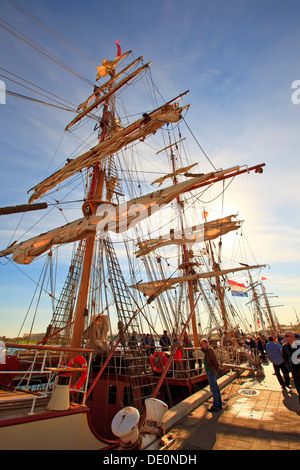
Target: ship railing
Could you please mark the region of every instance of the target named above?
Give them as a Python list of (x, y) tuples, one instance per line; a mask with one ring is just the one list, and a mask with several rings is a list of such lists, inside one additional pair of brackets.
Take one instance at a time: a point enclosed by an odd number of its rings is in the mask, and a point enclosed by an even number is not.
[[(180, 356), (176, 360), (176, 356), (172, 362), (171, 371), (172, 377), (177, 378), (189, 378), (203, 374), (202, 373), (202, 360), (197, 350), (201, 348), (192, 347), (194, 348), (183, 347), (185, 348), (180, 348), (181, 354), (181, 359)], [(171, 347), (170, 350), (171, 353)]]
[[(195, 350), (198, 348), (180, 348), (181, 352), (181, 358), (179, 359), (175, 357), (168, 372), (168, 377), (179, 378), (188, 378), (202, 374), (202, 362), (199, 353)], [(126, 363), (128, 364), (128, 368), (133, 370), (136, 377), (148, 374), (153, 376), (154, 371), (151, 367), (151, 351), (146, 348), (142, 348), (138, 347), (125, 350), (131, 354), (131, 355), (126, 354)], [(119, 374), (125, 373), (126, 371), (125, 364), (119, 361), (116, 368)], [(161, 351), (166, 354), (167, 358), (172, 352), (172, 348), (162, 350), (162, 347), (155, 347), (155, 352)]]
[[(46, 398), (50, 398), (56, 378), (61, 374), (67, 372), (73, 374), (82, 370), (81, 368), (71, 367), (67, 367), (68, 362), (72, 357), (80, 355), (86, 358), (87, 364), (87, 376), (83, 388), (75, 391), (84, 395), (81, 404), (84, 405), (87, 391), (89, 374), (91, 365), (93, 350), (91, 349), (73, 348), (56, 346), (20, 344), (16, 343), (5, 343), (6, 353), (4, 364), (1, 364), (0, 377), (12, 392), (6, 401), (26, 401), (31, 398), (33, 401), (30, 414), (32, 414), (37, 399)], [(18, 358), (16, 370), (12, 370), (9, 366), (9, 358)], [(5, 375), (9, 377), (5, 381)], [(17, 392), (23, 392), (20, 396)], [(0, 403), (5, 403), (2, 399)]]
[(215, 350), (219, 363), (224, 366), (238, 366), (246, 368), (259, 367), (260, 362), (258, 357), (251, 353), (251, 351), (243, 347), (239, 347), (230, 345), (226, 345), (215, 349)]

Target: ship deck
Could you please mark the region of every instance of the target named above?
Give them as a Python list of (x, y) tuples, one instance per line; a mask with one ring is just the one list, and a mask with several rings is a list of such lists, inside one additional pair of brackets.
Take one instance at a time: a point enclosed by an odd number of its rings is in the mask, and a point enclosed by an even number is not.
[(0, 427), (9, 425), (18, 424), (25, 422), (33, 421), (46, 418), (61, 416), (65, 414), (72, 414), (80, 412), (86, 412), (89, 410), (85, 407), (76, 405), (75, 407), (71, 405), (69, 410), (59, 412), (48, 410), (47, 407), (49, 401), (49, 397), (42, 394), (37, 394), (18, 390), (14, 391), (8, 390), (0, 390)]
[(297, 393), (291, 378), (292, 390), (283, 391), (274, 374), (273, 366), (270, 362), (268, 365), (263, 365), (265, 377), (257, 377), (247, 370), (225, 387), (221, 392), (223, 403), (223, 410), (213, 413), (209, 412), (208, 408), (212, 405), (212, 398), (208, 399), (191, 413), (169, 430), (167, 436), (173, 444), (169, 446), (169, 450), (292, 450), (300, 450), (300, 405)]
[(49, 397), (40, 396), (35, 394), (22, 391), (0, 390), (0, 425), (7, 420), (19, 418), (30, 415), (33, 402), (35, 402), (35, 413), (45, 413), (47, 404), (49, 400)]

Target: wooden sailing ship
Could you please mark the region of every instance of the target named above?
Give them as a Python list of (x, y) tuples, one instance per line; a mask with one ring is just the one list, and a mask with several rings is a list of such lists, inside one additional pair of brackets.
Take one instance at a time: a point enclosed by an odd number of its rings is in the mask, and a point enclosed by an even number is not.
[[(238, 320), (227, 293), (227, 275), (261, 269), (262, 265), (224, 267), (212, 241), (240, 228), (241, 222), (231, 215), (209, 221), (196, 196), (208, 187), (243, 174), (262, 173), (263, 164), (195, 173), (197, 163), (190, 162), (183, 150), (186, 143), (180, 132), (189, 105), (181, 105), (188, 92), (183, 93), (161, 105), (141, 113), (138, 119), (131, 119), (129, 115), (122, 121), (118, 102), (129, 84), (138, 77), (149, 78), (150, 63), (143, 64), (142, 56), (121, 68), (132, 52), (119, 53), (113, 61), (104, 60), (97, 72), (97, 80), (93, 92), (77, 109), (76, 116), (66, 127), (66, 132), (79, 126), (96, 122), (94, 132), (98, 131), (98, 141), (93, 147), (73, 159), (67, 157), (61, 168), (30, 190), (29, 207), (34, 208), (33, 202), (42, 198), (47, 201), (47, 195), (81, 174), (87, 182), (82, 208), (83, 215), (77, 220), (21, 242), (16, 242), (0, 252), (1, 257), (11, 256), (16, 263), (28, 264), (45, 253), (50, 259), (56, 247), (74, 243), (74, 249), (66, 280), (56, 304), (44, 339), (35, 347), (25, 347), (23, 354), (14, 353), (17, 369), (2, 370), (3, 393), (10, 388), (16, 400), (16, 379), (23, 387), (19, 392), (23, 398), (26, 393), (31, 407), (39, 400), (47, 404), (48, 410), (38, 415), (32, 407), (29, 415), (6, 417), (2, 427), (10, 438), (25, 432), (19, 426), (35, 426), (38, 433), (44, 433), (51, 419), (62, 421), (64, 416), (68, 426), (72, 426), (74, 437), (82, 424), (69, 424), (70, 416), (82, 417), (86, 434), (82, 442), (74, 441), (77, 448), (84, 448), (92, 431), (94, 436), (89, 445), (95, 448), (110, 448), (117, 444), (111, 430), (112, 419), (122, 407), (132, 405), (142, 412), (146, 397), (158, 398), (171, 406), (206, 385), (206, 376), (201, 364), (199, 337), (218, 327), (225, 339), (222, 343), (236, 349), (241, 346)], [(143, 153), (149, 154), (149, 138), (155, 138), (152, 162), (157, 169), (157, 159), (164, 155), (166, 172), (161, 176), (156, 168), (156, 180), (145, 180), (153, 171)], [(59, 385), (70, 391), (70, 400), (63, 409), (49, 408), (52, 390), (57, 394)], [(172, 343), (164, 348), (158, 343), (163, 330), (167, 330)], [(204, 326), (197, 317), (199, 305), (207, 312), (208, 322)], [(34, 392), (33, 363), (38, 364), (39, 390)], [(47, 445), (36, 437), (31, 446)], [(64, 445), (59, 434), (53, 446)], [(10, 402), (7, 394), (2, 406)], [(5, 345), (9, 351), (17, 345)]]

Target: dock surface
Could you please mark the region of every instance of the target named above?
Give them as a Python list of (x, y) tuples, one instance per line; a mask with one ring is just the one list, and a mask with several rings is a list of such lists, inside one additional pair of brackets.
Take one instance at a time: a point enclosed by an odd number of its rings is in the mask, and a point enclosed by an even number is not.
[(213, 413), (208, 411), (212, 403), (212, 398), (209, 399), (180, 421), (168, 432), (168, 438), (174, 440), (170, 450), (300, 450), (300, 405), (298, 396), (291, 377), (291, 388), (283, 391), (274, 373), (273, 364), (263, 364), (265, 377), (257, 377), (252, 372), (246, 371), (236, 378), (221, 391), (223, 403), (223, 409)]

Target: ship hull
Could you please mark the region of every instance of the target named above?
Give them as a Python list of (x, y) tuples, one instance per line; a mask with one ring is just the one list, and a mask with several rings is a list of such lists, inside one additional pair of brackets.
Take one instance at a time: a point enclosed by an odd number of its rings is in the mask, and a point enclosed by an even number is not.
[[(139, 376), (139, 386), (131, 388), (129, 385), (128, 378), (125, 374), (112, 377), (111, 374), (102, 374), (101, 378), (97, 383), (87, 401), (87, 404), (91, 412), (91, 423), (94, 430), (106, 439), (114, 439), (115, 437), (112, 432), (110, 425), (115, 415), (123, 408), (127, 406), (133, 406), (139, 410), (142, 416), (144, 410), (144, 399), (151, 395), (153, 386), (154, 388), (161, 376), (155, 375), (151, 377), (151, 386), (149, 383), (149, 377)], [(208, 383), (206, 374), (201, 374), (188, 378), (184, 378), (166, 377), (164, 383), (161, 387), (156, 398), (164, 402), (170, 407), (174, 406), (197, 391), (205, 387)], [(150, 394), (146, 395), (147, 391)], [(147, 383), (149, 385), (147, 390)]]
[(17, 410), (14, 418), (11, 414), (9, 419), (2, 419), (0, 425), (0, 443), (1, 450), (97, 450), (106, 448), (110, 448), (109, 443), (103, 443), (92, 429), (89, 420), (89, 411), (87, 407), (82, 407), (77, 409), (63, 412), (43, 412), (30, 416), (28, 414), (17, 416)]

